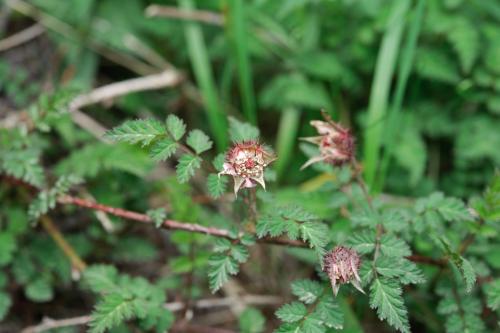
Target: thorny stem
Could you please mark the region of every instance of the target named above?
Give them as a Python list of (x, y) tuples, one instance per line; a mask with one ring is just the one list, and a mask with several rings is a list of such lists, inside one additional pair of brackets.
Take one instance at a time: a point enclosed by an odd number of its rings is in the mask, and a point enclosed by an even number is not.
[[(119, 217), (147, 224), (153, 224), (152, 220), (148, 215), (132, 211), (105, 205), (92, 201), (68, 195), (58, 198), (58, 204), (73, 205), (97, 211), (101, 211)], [(161, 227), (165, 229), (174, 230), (181, 230), (198, 233), (234, 240), (230, 235), (230, 231), (213, 227), (206, 227), (198, 224), (186, 223), (168, 219), (163, 222)], [(266, 237), (257, 239), (257, 243), (282, 245), (296, 247), (307, 247), (309, 245), (299, 240), (292, 240), (284, 238), (279, 238)], [(29, 188), (34, 191), (39, 191), (39, 189), (16, 178), (8, 176), (5, 178), (14, 184), (23, 186)], [(417, 257), (411, 256), (406, 259), (417, 262), (435, 265), (434, 259), (422, 256)]]

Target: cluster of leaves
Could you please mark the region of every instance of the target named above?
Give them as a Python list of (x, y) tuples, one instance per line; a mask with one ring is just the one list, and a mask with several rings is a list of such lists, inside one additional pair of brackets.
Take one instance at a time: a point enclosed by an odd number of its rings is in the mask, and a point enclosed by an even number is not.
[(141, 277), (132, 277), (123, 274), (119, 274), (115, 267), (103, 265), (98, 265), (87, 268), (85, 271), (83, 282), (93, 292), (101, 296), (91, 316), (90, 327), (90, 332), (95, 333), (102, 333), (127, 321), (133, 319), (137, 319), (142, 330), (149, 330), (154, 329), (155, 332), (164, 332), (172, 325), (174, 318), (172, 312), (165, 308), (165, 290), (160, 286), (151, 284), (145, 279)]
[(301, 332), (320, 333), (325, 333), (329, 328), (339, 329), (343, 329), (343, 314), (339, 306), (338, 302), (334, 299), (329, 286), (316, 281), (308, 280), (299, 280), (293, 282), (291, 285), (292, 292), (299, 300), (284, 305), (276, 311), (276, 316), (285, 322), (275, 331), (281, 333)]

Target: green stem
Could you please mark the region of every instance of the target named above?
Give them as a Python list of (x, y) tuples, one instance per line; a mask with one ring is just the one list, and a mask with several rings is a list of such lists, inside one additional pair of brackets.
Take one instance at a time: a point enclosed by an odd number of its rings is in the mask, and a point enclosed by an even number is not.
[[(201, 29), (197, 23), (193, 22), (185, 22), (185, 35), (190, 59), (197, 82), (200, 86), (204, 104), (206, 105), (209, 123), (213, 135), (215, 139), (216, 144), (219, 151), (224, 151), (228, 143), (227, 121), (225, 116), (219, 103), (208, 54)], [(195, 8), (193, 0), (179, 0), (180, 7), (185, 10), (194, 10)]]

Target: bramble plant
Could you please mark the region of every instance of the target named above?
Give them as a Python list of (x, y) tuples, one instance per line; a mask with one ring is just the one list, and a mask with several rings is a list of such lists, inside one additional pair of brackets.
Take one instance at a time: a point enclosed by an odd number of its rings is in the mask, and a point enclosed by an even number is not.
[(135, 333), (140, 332), (275, 333), (392, 332), (499, 333), (500, 313), (500, 24), (500, 1), (429, 0), (174, 0), (3, 0), (0, 15), (0, 333)]
[[(80, 176), (62, 173), (51, 187), (38, 161), (41, 151), (36, 142), (37, 133), (18, 130), (2, 131), (1, 166), (6, 180), (25, 188), (24, 195), (37, 194), (27, 212), (34, 224), (39, 221), (62, 252), (53, 247), (50, 240), (29, 234), (29, 225), (18, 222), (26, 213), (16, 208), (6, 211), (9, 222), (2, 233), (1, 265), (11, 270), (14, 280), (24, 287), (26, 297), (36, 302), (50, 301), (54, 296), (54, 281), (78, 279), (83, 289), (95, 293), (98, 301), (88, 320), (89, 332), (101, 333), (133, 321), (143, 330), (165, 331), (175, 322), (175, 315), (164, 305), (176, 274), (207, 270), (206, 278), (197, 277), (199, 291), (195, 292), (192, 280), (183, 294), (190, 300), (207, 287), (215, 294), (250, 261), (252, 252), (266, 244), (274, 244), (302, 250), (292, 253), (317, 268), (317, 275), (299, 277), (289, 285), (296, 300), (278, 307), (275, 314), (282, 322), (275, 332), (323, 332), (343, 327), (347, 299), (373, 309), (379, 318), (400, 332), (410, 332), (410, 317), (405, 299), (412, 299), (419, 292), (433, 288), (439, 296), (437, 313), (447, 316), (447, 331), (454, 332), (485, 330), (489, 324), (481, 318), (484, 304), (493, 311), (498, 310), (498, 280), (492, 279), (496, 264), (490, 258), (491, 232), (497, 227), (500, 192), (500, 176), (496, 178), (484, 195), (469, 202), (468, 206), (461, 201), (438, 193), (401, 206), (371, 195), (361, 175), (362, 169), (354, 157), (354, 137), (324, 113), (325, 119), (311, 122), (320, 136), (305, 140), (317, 146), (304, 166), (316, 167), (331, 176), (329, 181), (317, 188), (283, 198), (273, 187), (266, 193), (265, 180), (272, 182), (271, 163), (277, 158), (269, 148), (258, 142), (259, 129), (230, 117), (229, 134), (234, 143), (225, 154), (218, 154), (211, 160), (212, 141), (202, 130), (189, 128), (178, 116), (169, 115), (164, 122), (152, 119), (129, 120), (105, 133), (110, 140), (140, 146), (156, 163), (176, 159), (176, 180), (169, 180), (169, 190), (174, 191), (169, 205), (152, 208), (145, 214), (112, 207), (70, 194), (72, 188), (83, 194)], [(171, 261), (171, 273), (151, 283), (148, 279), (121, 273), (115, 265), (95, 263), (89, 266), (84, 262), (90, 255), (90, 243), (81, 238), (64, 239), (50, 217), (57, 204), (82, 207), (176, 231), (171, 239), (179, 248), (179, 256)], [(140, 238), (107, 236), (95, 229), (93, 239), (118, 243), (117, 255), (144, 260), (157, 252)], [(211, 197), (207, 208), (192, 202), (183, 185), (189, 183)], [(242, 313), (242, 324), (252, 332), (253, 321), (265, 319), (258, 310)], [(340, 229), (329, 216), (332, 210), (340, 209), (349, 222)], [(9, 294), (1, 293), (1, 315), (6, 316), (11, 305)], [(314, 208), (318, 203), (307, 201), (309, 195), (330, 207), (325, 212), (315, 212)], [(228, 194), (228, 175), (233, 178), (234, 194)], [(28, 247), (19, 247), (24, 237), (34, 238)], [(4, 287), (10, 274), (1, 273)], [(213, 208), (225, 206), (224, 212)], [(356, 294), (349, 284), (360, 291)], [(122, 232), (126, 225), (119, 223)], [(43, 274), (36, 273), (43, 266)]]

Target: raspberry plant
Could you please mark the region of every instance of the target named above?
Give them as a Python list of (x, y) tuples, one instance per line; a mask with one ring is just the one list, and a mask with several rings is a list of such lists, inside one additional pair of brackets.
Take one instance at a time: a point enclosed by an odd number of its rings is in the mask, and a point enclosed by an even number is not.
[[(33, 199), (29, 207), (24, 210), (16, 203), (4, 214), (8, 222), (0, 235), (2, 240), (1, 263), (11, 273), (2, 275), (4, 287), (11, 278), (22, 287), (27, 298), (34, 302), (48, 302), (55, 298), (56, 284), (78, 281), (83, 291), (95, 294), (96, 304), (86, 322), (89, 332), (102, 333), (131, 323), (142, 330), (164, 332), (179, 319), (166, 304), (173, 287), (183, 284), (175, 275), (189, 274), (197, 283), (190, 281), (182, 292), (186, 300), (194, 301), (205, 288), (217, 294), (251, 262), (257, 250), (275, 251), (275, 247), (289, 248), (286, 259), (276, 258), (275, 266), (284, 266), (291, 255), (304, 265), (316, 268), (316, 273), (290, 281), (289, 290), (298, 299), (277, 307), (275, 315), (282, 323), (276, 327), (275, 332), (325, 332), (343, 328), (348, 299), (359, 307), (371, 307), (378, 318), (400, 332), (410, 332), (412, 314), (407, 305), (419, 293), (433, 289), (437, 296), (437, 314), (447, 316), (446, 327), (448, 332), (486, 331), (490, 324), (482, 318), (481, 301), (492, 311), (498, 310), (498, 281), (493, 278), (496, 267), (486, 248), (495, 241), (490, 234), (497, 230), (500, 177), (496, 177), (483, 196), (474, 198), (467, 205), (461, 200), (436, 193), (409, 203), (399, 204), (371, 195), (361, 175), (362, 166), (355, 159), (352, 134), (345, 130), (340, 138), (336, 131), (325, 131), (314, 122), (323, 139), (308, 141), (319, 146), (319, 153), (311, 145), (304, 150), (309, 156), (313, 168), (328, 176), (328, 180), (312, 189), (299, 191), (270, 187), (269, 191), (255, 186), (275, 180), (269, 161), (276, 159), (270, 148), (258, 143), (259, 129), (233, 118), (229, 119), (229, 135), (234, 142), (226, 154), (215, 154), (211, 139), (202, 130), (192, 129), (180, 118), (171, 114), (164, 121), (153, 119), (129, 120), (107, 132), (106, 137), (118, 144), (124, 143), (136, 146), (155, 162), (175, 164), (175, 178), (169, 178), (165, 186), (171, 193), (166, 204), (161, 202), (143, 214), (98, 203), (81, 197), (86, 192), (82, 177), (92, 178), (100, 169), (113, 168), (115, 164), (99, 151), (113, 146), (105, 146), (74, 153), (55, 166), (60, 176), (47, 175), (39, 161), (43, 151), (37, 130), (2, 130), (2, 171), (7, 187)], [(166, 234), (178, 252), (168, 263), (169, 274), (154, 272), (155, 279), (129, 275), (95, 255), (87, 237), (107, 243), (115, 248), (113, 256), (130, 260), (154, 260), (159, 251), (141, 238), (127, 234), (127, 220), (147, 223), (157, 227), (153, 232), (162, 233), (161, 228), (172, 230)], [(112, 220), (110, 231), (104, 224), (87, 235), (63, 238), (50, 216), (80, 213), (63, 207), (72, 205), (123, 218), (123, 222)], [(260, 332), (264, 329), (263, 314), (256, 309), (250, 308), (241, 314), (242, 330), (252, 330), (255, 320)], [(94, 159), (86, 166), (74, 167), (75, 174), (69, 174), (76, 153)], [(191, 201), (191, 191), (208, 193), (210, 199), (206, 206)], [(9, 294), (2, 292), (0, 313), (4, 318), (12, 305)], [(336, 146), (346, 148), (345, 139), (353, 152), (334, 160)], [(38, 221), (53, 240), (30, 231)], [(233, 176), (234, 192), (228, 191), (228, 175)], [(255, 274), (259, 269), (245, 268), (245, 274)], [(341, 128), (327, 116), (332, 128)], [(30, 156), (17, 159), (13, 166), (13, 156)], [(266, 276), (275, 268), (258, 273)], [(339, 226), (338, 218), (346, 221)], [(29, 218), (33, 223), (22, 222)]]

